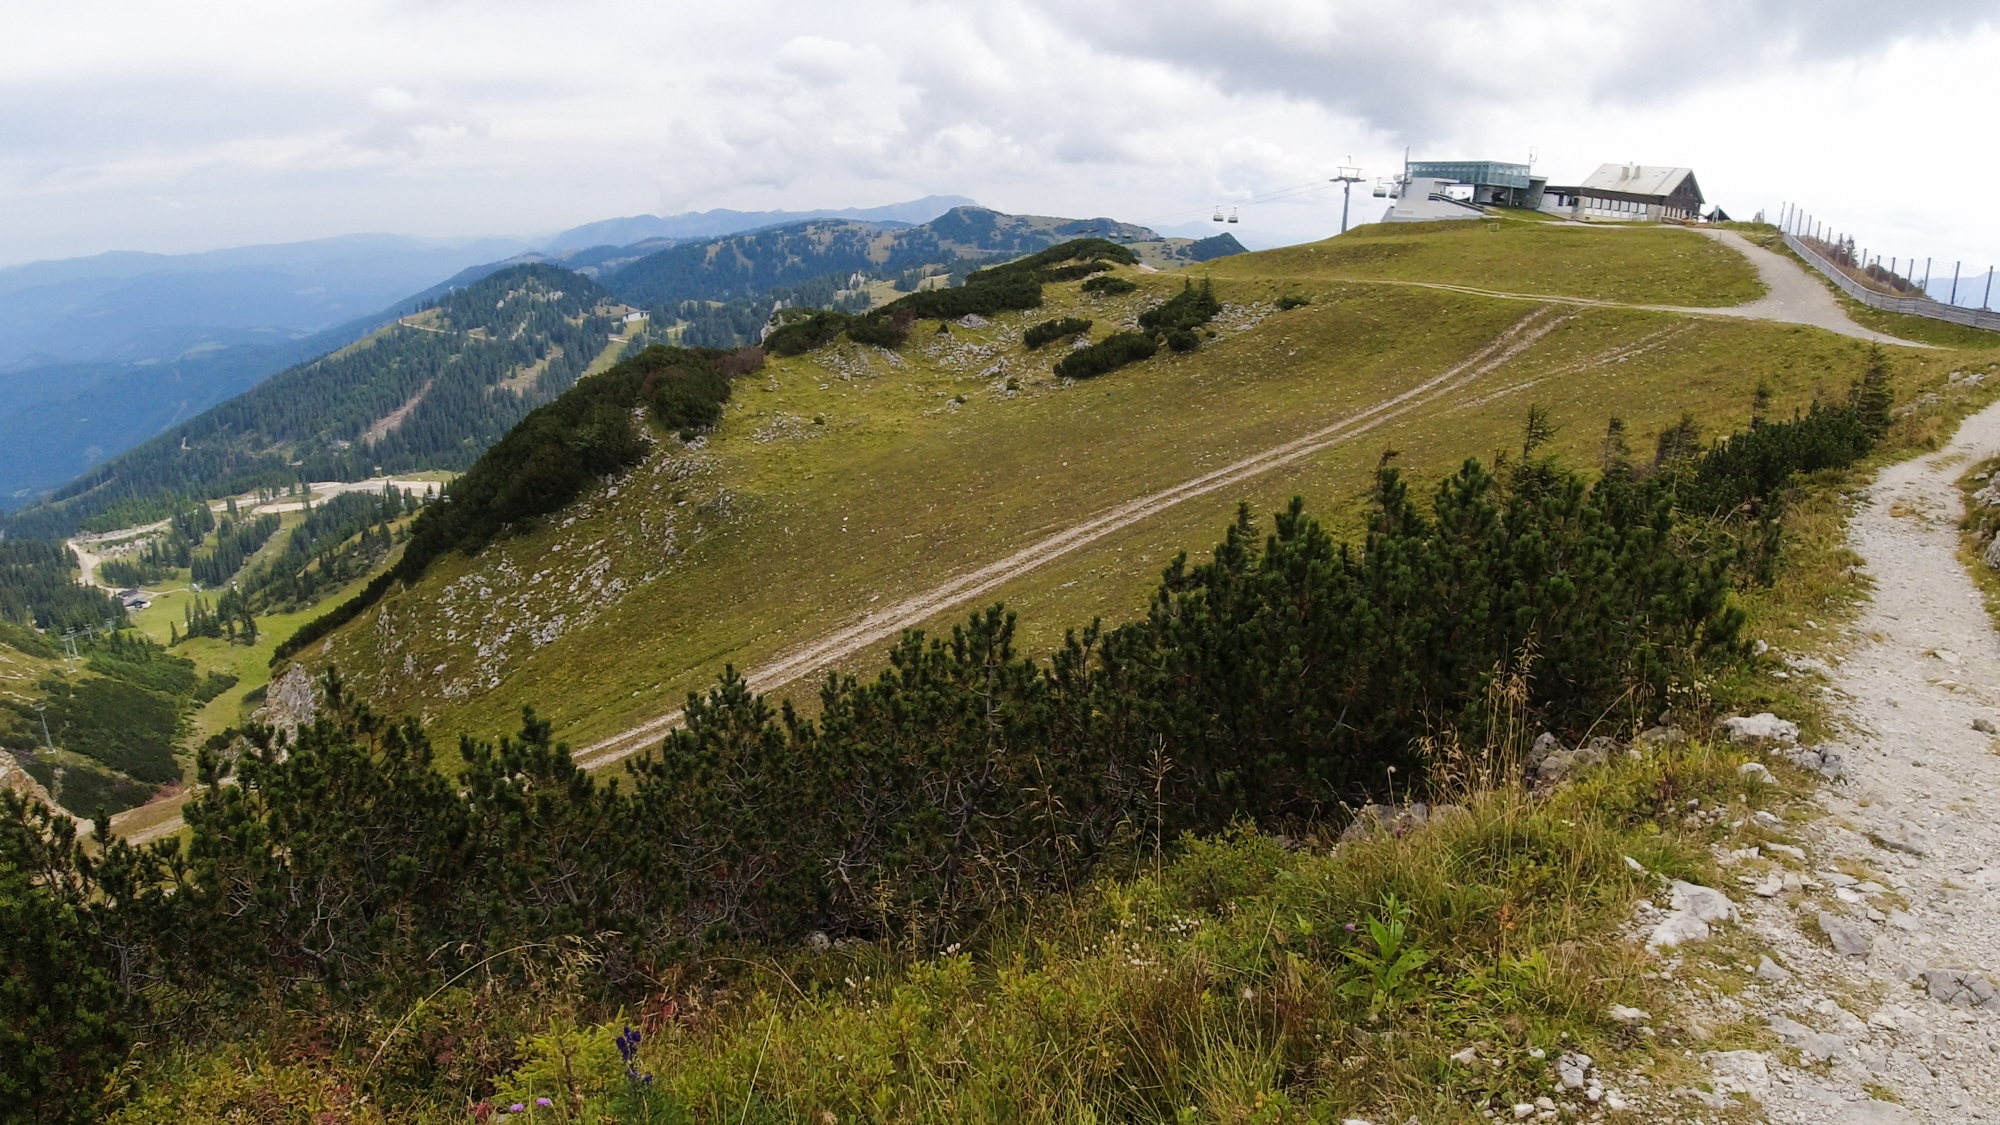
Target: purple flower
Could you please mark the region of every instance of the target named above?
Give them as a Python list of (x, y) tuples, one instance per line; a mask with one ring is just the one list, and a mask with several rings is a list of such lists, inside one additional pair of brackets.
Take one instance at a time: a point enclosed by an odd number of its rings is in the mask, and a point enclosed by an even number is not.
[(536, 1104), (538, 1107), (547, 1108), (552, 1106), (552, 1102), (548, 1097), (536, 1098)]
[(1344, 927), (1345, 930), (1349, 932), (1355, 932), (1357, 927), (1354, 923), (1347, 923)]
[(520, 1103), (514, 1103), (509, 1108), (509, 1113), (520, 1113), (525, 1112), (525, 1106)]

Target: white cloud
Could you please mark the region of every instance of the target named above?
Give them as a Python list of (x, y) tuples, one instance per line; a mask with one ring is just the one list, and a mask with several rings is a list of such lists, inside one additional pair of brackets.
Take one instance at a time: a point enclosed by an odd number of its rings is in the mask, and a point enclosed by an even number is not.
[(1739, 213), (1795, 197), (1918, 252), (2000, 258), (2000, 241), (1958, 193), (1924, 188), (1942, 158), (1970, 183), (1992, 178), (1998, 162), (1952, 118), (1904, 112), (1910, 102), (1977, 99), (1997, 38), (1993, 2), (1888, 6), (1859, 0), (1696, 0), (1667, 8), (1595, 0), (1551, 0), (1533, 7), (1455, 0), (1405, 4), (1255, 0), (998, 0), (973, 6), (929, 0), (805, 4), (760, 0), (721, 5), (323, 0), (272, 6), (240, 0), (173, 7), (86, 2), (33, 6), (9, 0), (0, 87), (0, 262), (117, 248), (188, 249), (382, 229), (441, 235), (529, 233), (635, 211), (864, 205), (936, 192), (967, 194), (1002, 209), (1159, 222), (1201, 221), (1216, 203), (1242, 207), (1246, 235), (1279, 240), (1331, 233), (1339, 198), (1329, 185), (1274, 204), (1244, 202), (1279, 188), (1320, 183), (1351, 156), (1373, 175), (1391, 171), (1403, 152), (1517, 158), (1539, 145), (1543, 168), (1564, 179), (1610, 159), (1693, 165), (1716, 201)]

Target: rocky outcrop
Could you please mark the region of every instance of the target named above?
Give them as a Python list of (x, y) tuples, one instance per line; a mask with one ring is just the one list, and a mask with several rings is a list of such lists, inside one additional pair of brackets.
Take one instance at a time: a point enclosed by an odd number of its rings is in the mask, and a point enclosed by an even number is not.
[(292, 663), (268, 686), (265, 705), (253, 712), (251, 718), (280, 732), (288, 739), (295, 737), (298, 727), (311, 724), (319, 705), (319, 688), (314, 678), (300, 664)]
[(1400, 807), (1376, 804), (1365, 805), (1357, 812), (1354, 820), (1343, 830), (1339, 840), (1343, 843), (1385, 836), (1402, 837), (1465, 812), (1461, 807), (1452, 805), (1430, 805), (1420, 802)]
[(0, 751), (0, 788), (17, 794), (27, 799), (38, 801), (51, 807), (55, 807), (55, 801), (43, 785), (28, 773), (22, 764), (12, 753)]

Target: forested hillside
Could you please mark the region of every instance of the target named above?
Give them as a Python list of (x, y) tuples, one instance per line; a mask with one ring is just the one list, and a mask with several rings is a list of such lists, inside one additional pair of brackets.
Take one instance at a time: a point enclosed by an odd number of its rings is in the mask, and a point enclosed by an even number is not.
[(1072, 237), (1095, 235), (1129, 241), (1157, 241), (1160, 237), (1147, 229), (1104, 219), (1072, 220), (1003, 214), (978, 207), (959, 207), (924, 225), (899, 229), (849, 220), (815, 220), (708, 241), (681, 244), (637, 260), (601, 278), (606, 287), (628, 303), (649, 308), (675, 305), (683, 301), (749, 297), (833, 275), (843, 277), (858, 272), (890, 277), (919, 267), (938, 266), (961, 275), (985, 260), (1035, 252)]
[(210, 497), (309, 480), (348, 480), (424, 468), (462, 469), (531, 410), (566, 389), (604, 351), (620, 323), (612, 296), (585, 277), (544, 263), (505, 269), (450, 294), (366, 340), (278, 374), (252, 390), (98, 467), (6, 522), (10, 536), (59, 536), (92, 522), (113, 526), (164, 516), (178, 496)]
[(1132, 246), (1140, 257), (1157, 265), (1193, 264), (1246, 251), (1227, 233), (1204, 240), (1164, 239), (1150, 229), (1105, 218), (1079, 220), (1009, 215), (978, 207), (959, 207), (921, 226), (873, 224), (849, 220), (818, 220), (667, 248), (606, 271), (599, 280), (628, 303), (656, 310), (655, 332), (678, 325), (683, 345), (728, 348), (756, 344), (774, 305), (863, 313), (876, 301), (874, 282), (905, 294), (927, 285), (957, 285), (982, 265), (1038, 252), (1068, 240), (1090, 236)]

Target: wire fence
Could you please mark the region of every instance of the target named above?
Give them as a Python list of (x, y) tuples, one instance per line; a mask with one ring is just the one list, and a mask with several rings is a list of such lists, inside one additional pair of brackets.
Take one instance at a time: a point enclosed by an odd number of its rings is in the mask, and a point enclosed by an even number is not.
[(1803, 210), (1787, 204), (1778, 221), (1787, 246), (1852, 297), (1872, 307), (1893, 312), (1922, 316), (2000, 332), (2000, 313), (1991, 308), (2000, 268), (1971, 266), (1967, 262), (1883, 254)]

